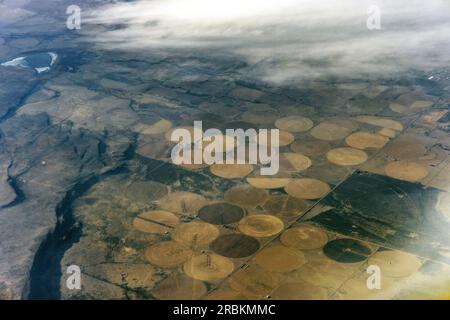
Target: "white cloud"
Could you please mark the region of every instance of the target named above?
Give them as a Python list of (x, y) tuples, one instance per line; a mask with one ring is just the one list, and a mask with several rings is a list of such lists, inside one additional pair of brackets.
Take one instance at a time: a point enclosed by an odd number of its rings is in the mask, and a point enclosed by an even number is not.
[[(208, 54), (222, 53), (237, 54), (250, 63), (252, 76), (272, 81), (296, 81), (326, 76), (353, 77), (379, 77), (415, 69), (445, 66), (450, 62), (450, 0), (396, 0), (392, 1), (372, 0), (162, 0), (141, 1), (118, 3), (103, 7), (89, 14), (83, 22), (122, 26), (116, 29), (88, 35), (89, 39), (107, 49), (145, 50), (159, 48), (196, 49), (208, 50)], [(381, 30), (369, 31), (366, 26), (367, 8), (371, 5), (378, 5), (381, 11)]]
[(18, 0), (17, 3), (14, 3), (10, 0), (6, 0), (0, 4), (0, 25), (11, 23), (34, 15), (34, 13), (28, 10), (22, 8), (20, 7), (24, 5), (28, 2), (25, 0)]

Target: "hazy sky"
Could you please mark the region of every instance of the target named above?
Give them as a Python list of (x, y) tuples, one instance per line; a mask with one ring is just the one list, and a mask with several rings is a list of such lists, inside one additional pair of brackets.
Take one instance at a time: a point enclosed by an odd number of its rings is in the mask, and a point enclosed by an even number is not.
[[(92, 34), (88, 37), (98, 45), (108, 49), (145, 50), (155, 48), (206, 49), (211, 55), (228, 53), (239, 55), (254, 67), (252, 72), (255, 77), (277, 82), (302, 80), (331, 75), (357, 77), (375, 77), (402, 72), (415, 68), (448, 66), (450, 59), (450, 0), (444, 0), (225, 0), (142, 0), (134, 2), (118, 3), (100, 8), (85, 22), (121, 25), (120, 29)], [(381, 13), (381, 30), (368, 30), (366, 23), (369, 16), (367, 12), (370, 5), (378, 6)]]

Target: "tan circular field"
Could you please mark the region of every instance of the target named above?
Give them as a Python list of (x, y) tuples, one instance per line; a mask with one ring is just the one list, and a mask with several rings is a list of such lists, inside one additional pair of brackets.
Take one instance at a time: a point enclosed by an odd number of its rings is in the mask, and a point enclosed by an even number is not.
[(391, 277), (407, 277), (417, 272), (421, 266), (421, 261), (415, 256), (411, 254), (399, 251), (394, 251), (388, 250), (386, 251), (379, 251), (372, 256), (368, 261), (369, 265), (375, 265), (379, 266), (383, 275)]
[(179, 223), (179, 218), (171, 212), (156, 210), (158, 211), (149, 211), (142, 213), (133, 220), (133, 226), (140, 231), (148, 233), (155, 233), (164, 234), (171, 229), (167, 226), (173, 226)]
[(226, 135), (214, 135), (206, 136), (205, 134), (204, 139), (209, 138), (207, 139), (211, 139), (211, 141), (204, 141), (202, 142), (203, 150), (208, 147), (211, 143), (214, 143), (214, 141), (218, 141), (220, 138), (222, 141), (222, 152), (226, 152), (230, 151), (239, 146), (239, 142), (237, 138), (232, 136)]
[[(292, 143), (295, 139), (295, 138), (293, 134), (287, 131), (281, 130), (279, 130), (279, 134), (278, 145), (280, 147), (287, 146)], [(267, 139), (267, 141), (258, 140), (258, 143), (261, 149), (262, 146), (272, 147), (271, 140), (271, 132), (272, 131), (268, 130)]]
[(188, 170), (195, 170), (205, 168), (209, 166), (208, 164), (204, 163), (200, 164), (181, 164), (180, 166)]
[(196, 150), (201, 150), (194, 147), (191, 151), (190, 158), (188, 161), (185, 161), (183, 151), (178, 152), (173, 156), (171, 156), (171, 159), (174, 164), (177, 163), (184, 162), (176, 165), (178, 165), (189, 170), (194, 170), (208, 167), (209, 165), (204, 161), (203, 156), (200, 162), (196, 164), (195, 161), (195, 154)]
[(205, 246), (207, 245), (219, 236), (220, 232), (218, 228), (212, 224), (201, 222), (194, 221), (186, 223), (179, 224), (171, 234), (173, 239), (178, 242), (184, 245), (196, 247), (197, 246)]
[(292, 143), (295, 139), (295, 137), (289, 132), (280, 130), (279, 133), (279, 146), (281, 147), (286, 146)]
[(160, 134), (166, 132), (171, 128), (172, 128), (173, 124), (170, 120), (162, 119), (157, 122), (153, 124), (148, 126), (144, 126), (140, 133), (146, 135), (153, 135)]
[(183, 269), (186, 274), (187, 275), (192, 278), (203, 281), (216, 281), (222, 279), (226, 277), (233, 271), (234, 267), (233, 262), (229, 259), (225, 257), (215, 254), (201, 254), (193, 257), (189, 260), (183, 265)]
[(275, 125), (277, 128), (291, 132), (303, 132), (307, 131), (313, 127), (313, 121), (310, 119), (305, 117), (297, 116), (289, 116), (282, 118), (278, 119), (275, 121)]
[(433, 101), (420, 100), (416, 100), (408, 105), (401, 104), (401, 103), (394, 102), (390, 104), (389, 103), (389, 108), (393, 111), (399, 113), (406, 113), (404, 114), (414, 113), (427, 108), (431, 107), (434, 103)]
[(337, 165), (344, 166), (353, 166), (361, 164), (367, 161), (368, 157), (367, 153), (361, 150), (347, 147), (343, 147), (341, 148), (336, 148), (331, 150), (327, 152), (326, 156), (329, 161)]
[(276, 245), (264, 249), (259, 252), (256, 256), (255, 260), (258, 265), (264, 269), (269, 271), (276, 272), (289, 272), (299, 268), (306, 263), (304, 255), (301, 251), (296, 251), (286, 247), (282, 245)]
[(287, 283), (283, 284), (273, 291), (271, 295), (272, 299), (277, 300), (324, 300), (328, 298), (327, 290), (310, 284), (304, 283), (299, 283)]
[(172, 268), (180, 265), (187, 261), (191, 257), (193, 253), (190, 249), (174, 241), (163, 241), (146, 249), (144, 254), (147, 260), (152, 264), (159, 267), (168, 268)]
[(216, 290), (207, 295), (204, 299), (205, 300), (245, 300), (247, 299), (242, 293), (233, 290), (221, 291)]
[(325, 122), (330, 122), (342, 127), (344, 127), (348, 129), (352, 132), (357, 130), (358, 129), (360, 125), (357, 121), (347, 118), (330, 118), (325, 120), (327, 121)]
[(401, 131), (403, 130), (403, 125), (400, 123), (394, 120), (387, 118), (382, 117), (365, 115), (366, 116), (357, 116), (356, 119), (357, 121), (368, 124), (381, 127), (389, 128), (394, 130)]
[(385, 173), (389, 176), (396, 179), (414, 182), (415, 181), (419, 181), (426, 177), (429, 172), (429, 168), (425, 165), (413, 161), (405, 160), (400, 160), (402, 161), (397, 161), (389, 163), (385, 168)]
[(348, 128), (329, 121), (322, 122), (311, 130), (310, 133), (313, 137), (320, 140), (331, 141), (340, 140), (348, 136), (352, 131)]
[(265, 202), (268, 198), (269, 195), (267, 190), (259, 189), (247, 184), (240, 184), (242, 185), (237, 185), (233, 187), (226, 191), (224, 195), (224, 199), (229, 202), (238, 204), (245, 207), (254, 207)]
[[(258, 145), (259, 144), (252, 142), (244, 144), (244, 150), (245, 150), (243, 155), (241, 155), (239, 149), (236, 149), (233, 158), (236, 162), (234, 163), (237, 163), (237, 161), (242, 161), (245, 163), (255, 163), (255, 160), (258, 164), (260, 161)], [(229, 156), (229, 154), (226, 155)]]
[(254, 168), (253, 165), (249, 164), (215, 164), (210, 167), (210, 171), (215, 175), (223, 178), (230, 179), (239, 179), (243, 178), (252, 172)]
[(145, 219), (171, 226), (178, 224), (180, 220), (179, 217), (172, 213), (167, 211), (155, 210), (153, 211), (148, 211), (141, 213), (138, 217), (138, 218)]
[(289, 229), (284, 232), (281, 236), (280, 240), (285, 246), (300, 250), (311, 250), (320, 248), (324, 246), (328, 241), (328, 237), (326, 233), (321, 229), (307, 224), (303, 224), (293, 228)]
[(164, 234), (169, 232), (170, 228), (153, 222), (138, 218), (134, 218), (136, 219), (133, 219), (133, 226), (138, 230), (145, 233), (154, 234)]
[(311, 200), (322, 198), (324, 196), (331, 190), (329, 185), (326, 183), (316, 179), (304, 178), (299, 179), (292, 179), (284, 188), (286, 192), (291, 196), (302, 199)]
[(247, 269), (238, 271), (230, 277), (228, 281), (231, 287), (236, 290), (240, 292), (250, 299), (259, 299), (264, 298), (270, 294), (279, 284), (280, 280), (278, 276), (274, 273), (268, 272), (260, 268), (247, 268)]
[(311, 166), (312, 164), (312, 160), (307, 157), (301, 154), (297, 153), (281, 153), (279, 156), (279, 165), (280, 169), (286, 172), (292, 173), (295, 172), (299, 172), (305, 170)]
[(307, 283), (311, 285), (318, 286), (326, 288), (331, 286), (335, 287), (339, 287), (342, 283), (342, 277), (345, 270), (344, 268), (348, 268), (348, 266), (340, 264), (330, 259), (323, 255), (322, 254), (318, 260), (308, 263), (299, 269), (295, 271), (295, 280)]
[(197, 300), (207, 293), (207, 289), (205, 284), (201, 281), (190, 278), (185, 275), (178, 274), (172, 274), (165, 279), (158, 283), (152, 291), (152, 295), (159, 299), (164, 300)]
[(269, 237), (277, 234), (282, 231), (284, 227), (284, 223), (278, 218), (271, 215), (261, 214), (254, 214), (256, 215), (251, 215), (244, 218), (239, 222), (238, 228), (240, 232), (249, 236), (258, 237)]
[(250, 177), (246, 179), (249, 184), (257, 188), (266, 189), (274, 189), (281, 188), (288, 184), (289, 183), (291, 179), (289, 178), (274, 178), (254, 177)]
[(159, 205), (161, 209), (172, 212), (191, 215), (196, 214), (200, 208), (208, 204), (208, 200), (201, 195), (189, 192), (174, 192), (165, 197), (166, 198), (161, 199)]
[(393, 102), (389, 104), (389, 108), (394, 112), (399, 113), (407, 113), (411, 111), (411, 109), (406, 106), (402, 104)]
[(357, 132), (352, 134), (345, 139), (346, 143), (351, 147), (359, 149), (374, 148), (378, 149), (383, 147), (389, 140), (388, 138), (382, 135), (366, 132)]
[(415, 100), (410, 106), (411, 109), (415, 110), (420, 109), (427, 108), (431, 107), (434, 103), (433, 101), (421, 100)]
[(398, 132), (392, 129), (386, 128), (381, 128), (378, 132), (378, 134), (382, 135), (389, 138), (394, 138), (396, 135), (397, 133)]
[(201, 137), (203, 133), (202, 132), (200, 129), (196, 129), (195, 127), (191, 126), (178, 126), (180, 127), (175, 127), (167, 131), (164, 136), (167, 141), (170, 141), (174, 143), (178, 143), (178, 141), (171, 141), (171, 136), (173, 132), (177, 129), (185, 129), (188, 131), (189, 131), (191, 138), (191, 143), (193, 143), (195, 142), (194, 133), (198, 133), (196, 134)]
[(140, 145), (136, 151), (136, 154), (140, 155), (140, 156), (152, 159), (163, 160), (170, 159), (170, 155), (173, 145), (169, 142), (162, 138), (152, 138), (150, 142)]
[(436, 211), (440, 213), (444, 217), (448, 220), (450, 221), (450, 193), (444, 192), (442, 192), (438, 194), (438, 196), (435, 207)]

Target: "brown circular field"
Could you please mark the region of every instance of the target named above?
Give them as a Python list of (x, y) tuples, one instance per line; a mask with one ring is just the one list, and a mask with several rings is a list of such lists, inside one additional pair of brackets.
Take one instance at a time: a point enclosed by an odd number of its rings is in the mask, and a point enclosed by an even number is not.
[(216, 253), (226, 257), (235, 258), (242, 258), (247, 257), (253, 254), (260, 249), (260, 245), (258, 240), (252, 237), (246, 235), (240, 234), (230, 234), (221, 236), (216, 239), (211, 243), (210, 248)]
[(270, 124), (274, 122), (276, 118), (276, 116), (274, 113), (275, 110), (271, 109), (265, 109), (261, 110), (250, 110), (243, 113), (242, 112), (241, 118), (243, 121), (258, 124)]
[(383, 150), (384, 153), (398, 160), (413, 160), (421, 157), (425, 155), (427, 151), (426, 147), (419, 140), (412, 138), (405, 138), (401, 139), (399, 138), (392, 142), (387, 145)]
[(173, 226), (179, 223), (179, 218), (171, 212), (163, 211), (148, 211), (143, 213), (142, 213), (133, 220), (133, 226), (140, 231), (148, 233), (156, 233), (163, 234), (170, 230), (169, 226)]
[(325, 153), (332, 148), (328, 141), (321, 140), (311, 137), (305, 137), (294, 141), (290, 146), (290, 149), (294, 152), (302, 154), (306, 156), (314, 157)]
[(224, 197), (226, 201), (247, 207), (254, 207), (265, 202), (268, 198), (269, 195), (267, 190), (259, 189), (247, 184), (240, 184), (242, 185), (237, 185), (231, 188), (225, 192)]
[(257, 264), (264, 269), (269, 271), (276, 272), (289, 272), (299, 268), (306, 263), (305, 257), (301, 251), (293, 250), (282, 245), (275, 245), (262, 250), (257, 254), (255, 259)]
[(211, 224), (202, 222), (193, 221), (187, 223), (179, 224), (171, 234), (173, 239), (181, 244), (194, 247), (199, 246), (205, 246), (207, 245), (219, 236), (219, 229), (215, 226)]
[(291, 218), (297, 216), (305, 210), (309, 206), (308, 202), (302, 199), (295, 198), (291, 196), (283, 194), (278, 194), (274, 195), (271, 195), (269, 199), (264, 203), (263, 208), (266, 212), (285, 218)]
[(332, 163), (328, 161), (323, 161), (308, 169), (305, 174), (310, 177), (332, 184), (338, 184), (349, 175), (352, 173), (352, 167), (344, 166), (340, 166)]
[(287, 283), (283, 284), (273, 291), (271, 298), (275, 300), (324, 300), (328, 297), (326, 289), (309, 284), (305, 283), (299, 283)]
[(193, 252), (188, 248), (174, 241), (163, 241), (150, 247), (145, 250), (145, 256), (148, 261), (152, 264), (156, 266), (166, 268), (170, 268), (178, 266), (182, 264), (186, 261), (192, 256)]
[(312, 129), (310, 133), (313, 137), (320, 140), (331, 141), (340, 140), (348, 136), (352, 131), (346, 127), (340, 125), (333, 122), (328, 121), (324, 121)]
[(226, 277), (233, 271), (234, 267), (233, 262), (229, 259), (216, 254), (202, 254), (193, 257), (189, 260), (184, 263), (183, 268), (184, 272), (190, 277), (198, 280), (205, 281), (216, 281), (222, 279)]
[(328, 237), (326, 233), (321, 229), (307, 224), (303, 224), (296, 227), (286, 230), (281, 236), (280, 240), (285, 246), (300, 250), (311, 250), (320, 248), (324, 246), (328, 241)]
[(230, 203), (222, 202), (220, 203), (216, 203), (204, 206), (198, 211), (198, 215), (200, 219), (211, 224), (222, 225), (233, 223), (239, 221), (245, 214), (245, 210), (238, 206)]
[(271, 215), (260, 214), (256, 214), (243, 218), (240, 222), (238, 228), (240, 232), (249, 236), (258, 237), (269, 237), (277, 234), (283, 230), (284, 226), (283, 222), (278, 218)]
[(158, 283), (152, 291), (152, 295), (159, 299), (164, 300), (197, 300), (206, 294), (207, 290), (206, 285), (201, 281), (190, 278), (185, 275), (178, 274), (172, 274), (165, 279)]
[(238, 271), (230, 277), (228, 281), (231, 287), (236, 290), (240, 292), (250, 299), (260, 299), (265, 297), (269, 295), (279, 284), (280, 280), (278, 276), (270, 272), (268, 272), (260, 268), (247, 268), (247, 269)]
[(171, 193), (160, 201), (159, 205), (161, 209), (166, 210), (172, 212), (191, 215), (197, 214), (198, 210), (199, 209), (204, 206), (208, 203), (207, 199), (202, 196), (201, 195), (189, 192), (175, 192)]

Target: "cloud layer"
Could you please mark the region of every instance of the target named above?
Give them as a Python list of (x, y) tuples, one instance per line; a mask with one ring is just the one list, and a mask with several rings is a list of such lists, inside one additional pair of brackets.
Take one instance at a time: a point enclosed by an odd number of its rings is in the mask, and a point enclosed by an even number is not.
[[(87, 15), (83, 22), (115, 26), (107, 31), (89, 34), (89, 39), (105, 49), (143, 50), (167, 48), (204, 50), (210, 54), (234, 54), (244, 58), (252, 67), (252, 75), (269, 81), (283, 82), (322, 78), (332, 76), (358, 78), (370, 77), (374, 78), (393, 75), (413, 69), (422, 69), (448, 66), (450, 59), (450, 2), (446, 0), (398, 0), (392, 1), (370, 0), (167, 0), (141, 1), (118, 3), (99, 8)], [(381, 30), (369, 30), (365, 24), (370, 15), (367, 11), (371, 5), (377, 5), (381, 14)]]

